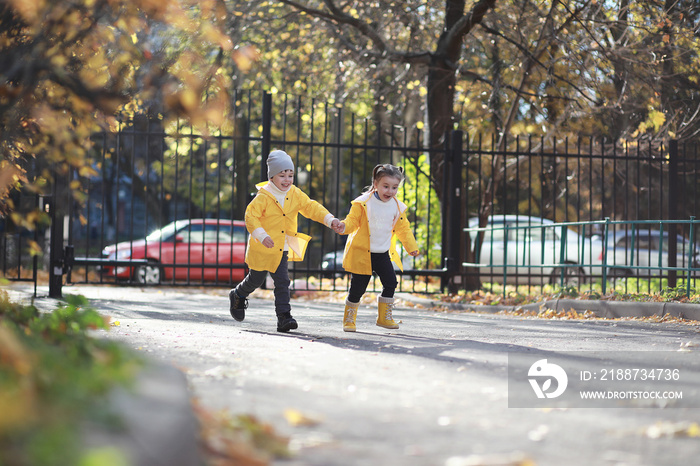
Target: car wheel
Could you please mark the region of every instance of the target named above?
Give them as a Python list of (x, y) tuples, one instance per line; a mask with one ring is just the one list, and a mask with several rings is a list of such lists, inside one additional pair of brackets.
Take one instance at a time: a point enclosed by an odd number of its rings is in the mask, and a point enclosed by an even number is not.
[(136, 267), (134, 274), (137, 283), (147, 285), (156, 285), (160, 283), (162, 274), (160, 266), (155, 262), (149, 262), (149, 264), (141, 266)]
[(561, 284), (562, 280), (562, 269), (564, 274), (563, 283), (566, 286), (572, 286), (576, 287), (585, 282), (585, 271), (580, 267), (567, 267), (563, 268), (555, 268), (551, 274), (549, 283), (553, 285)]

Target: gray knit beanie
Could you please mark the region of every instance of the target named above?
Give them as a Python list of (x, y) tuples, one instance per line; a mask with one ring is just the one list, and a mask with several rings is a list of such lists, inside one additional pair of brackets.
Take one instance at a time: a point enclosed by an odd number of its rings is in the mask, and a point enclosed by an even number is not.
[(269, 179), (283, 171), (288, 170), (294, 170), (294, 164), (291, 158), (285, 151), (279, 150), (273, 150), (269, 155), (267, 160), (268, 170), (268, 177)]

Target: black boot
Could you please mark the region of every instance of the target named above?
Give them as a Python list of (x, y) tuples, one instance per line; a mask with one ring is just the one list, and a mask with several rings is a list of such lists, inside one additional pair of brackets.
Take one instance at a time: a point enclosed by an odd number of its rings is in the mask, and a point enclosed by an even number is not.
[(287, 332), (290, 330), (299, 328), (296, 321), (289, 312), (284, 313), (276, 315), (278, 319), (277, 330), (279, 332)]
[(245, 317), (245, 311), (248, 306), (248, 302), (246, 298), (241, 298), (238, 294), (235, 289), (232, 289), (229, 294), (230, 304), (230, 312), (232, 317), (237, 321), (243, 321)]

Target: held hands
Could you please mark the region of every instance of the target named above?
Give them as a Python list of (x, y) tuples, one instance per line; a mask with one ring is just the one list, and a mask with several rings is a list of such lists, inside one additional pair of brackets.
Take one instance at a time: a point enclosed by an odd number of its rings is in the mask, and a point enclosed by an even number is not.
[(415, 257), (419, 255), (420, 253), (419, 249), (414, 251), (407, 253), (411, 256)]
[(274, 247), (274, 242), (269, 235), (262, 241), (262, 243), (265, 247), (270, 248)]
[(343, 234), (345, 230), (345, 226), (344, 222), (340, 222), (336, 218), (331, 225), (331, 228), (338, 234)]

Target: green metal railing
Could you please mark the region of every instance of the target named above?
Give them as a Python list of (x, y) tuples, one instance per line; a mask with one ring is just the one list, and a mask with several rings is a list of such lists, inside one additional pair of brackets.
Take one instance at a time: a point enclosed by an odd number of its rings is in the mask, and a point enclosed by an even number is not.
[[(525, 219), (480, 228), (476, 227), (464, 228), (473, 239), (478, 232), (489, 233), (492, 239), (495, 232), (503, 231), (503, 258), (508, 258), (508, 248), (516, 248), (516, 263), (494, 263), (494, 244), (502, 240), (487, 241), (475, 249), (475, 257), (482, 258), (485, 247), (490, 244), (488, 261), (464, 262), (462, 266), (480, 268), (503, 268), (502, 279), (506, 285), (509, 269), (552, 269), (559, 272), (559, 284), (565, 287), (568, 269), (588, 270), (590, 278), (601, 278), (602, 293), (606, 293), (609, 278), (629, 278), (630, 275), (621, 276), (622, 271), (636, 277), (649, 273), (648, 278), (652, 279), (651, 272), (668, 273), (668, 277), (679, 272), (685, 275), (687, 281), (686, 294), (690, 296), (690, 280), (694, 272), (699, 272), (696, 243), (696, 227), (700, 222), (691, 216), (688, 220), (637, 220), (633, 221), (604, 219), (597, 221), (532, 224)], [(540, 234), (544, 245), (560, 252), (552, 255), (552, 261), (546, 262), (546, 248), (542, 247), (536, 257), (528, 246), (533, 239), (535, 229)], [(622, 252), (618, 247), (618, 254), (624, 253), (623, 264), (616, 261), (614, 240), (622, 231), (629, 240)], [(655, 264), (639, 265), (642, 250), (651, 257), (653, 250), (658, 253)], [(677, 250), (678, 228), (683, 230), (687, 236), (680, 235), (684, 249), (681, 256), (670, 253)], [(654, 237), (658, 241), (646, 243), (646, 248), (639, 245), (639, 237)], [(569, 231), (578, 230), (576, 243), (568, 242)], [(673, 257), (682, 259), (683, 265), (669, 265), (669, 261), (678, 263)], [(576, 246), (575, 261), (569, 248)], [(587, 236), (592, 231), (601, 231), (601, 235)], [(513, 232), (516, 240), (509, 240)], [(663, 260), (665, 250), (667, 261)], [(548, 237), (547, 230), (552, 231)]]

